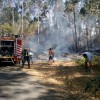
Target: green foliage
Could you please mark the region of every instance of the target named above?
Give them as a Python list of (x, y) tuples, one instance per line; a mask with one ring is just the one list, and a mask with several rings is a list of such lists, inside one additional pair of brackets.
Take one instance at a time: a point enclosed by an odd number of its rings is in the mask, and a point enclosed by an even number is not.
[[(18, 19), (18, 14), (17, 9), (15, 9), (10, 7), (7, 7), (3, 8), (2, 14), (3, 12), (2, 18), (2, 22), (5, 23), (5, 22), (11, 24), (12, 24), (12, 19), (14, 16), (14, 20), (17, 21)], [(13, 13), (13, 14), (12, 15), (12, 13)]]
[(91, 0), (85, 3), (85, 7), (86, 11), (90, 14), (98, 14), (100, 9), (100, 0)]
[(66, 1), (65, 4), (65, 11), (70, 12), (72, 12), (73, 11), (76, 4), (77, 2), (78, 4), (79, 0), (68, 0), (70, 1)]
[(93, 61), (93, 65), (98, 66), (100, 66), (100, 56), (96, 56), (95, 54)]
[(68, 12), (72, 12), (74, 8), (74, 7), (73, 3), (72, 3), (68, 1), (66, 1), (65, 4), (65, 13), (67, 11)]
[(98, 5), (98, 9), (100, 9), (100, 2)]
[[(93, 65), (96, 66), (100, 66), (100, 56), (96, 56), (96, 54), (93, 59)], [(80, 59), (76, 59), (75, 61), (78, 66), (82, 66), (84, 64), (85, 60), (86, 59), (82, 58)]]
[(86, 59), (82, 58), (80, 59), (76, 59), (75, 61), (76, 65), (81, 66), (84, 64), (85, 60)]
[(80, 11), (80, 14), (84, 16), (88, 13), (87, 12), (85, 8), (86, 7), (82, 7)]
[(27, 27), (26, 32), (28, 35), (31, 34), (35, 34), (35, 33), (37, 29), (38, 23), (37, 22), (35, 23), (30, 22), (32, 23), (28, 26), (30, 27)]
[(6, 22), (11, 24), (12, 20), (12, 12), (11, 8), (10, 8), (6, 7), (8, 8), (3, 8), (3, 12), (2, 10), (3, 13), (2, 18), (4, 24)]
[(0, 29), (1, 33), (0, 34), (7, 33), (12, 33), (12, 26), (9, 25), (11, 24), (5, 23), (2, 25), (0, 25)]

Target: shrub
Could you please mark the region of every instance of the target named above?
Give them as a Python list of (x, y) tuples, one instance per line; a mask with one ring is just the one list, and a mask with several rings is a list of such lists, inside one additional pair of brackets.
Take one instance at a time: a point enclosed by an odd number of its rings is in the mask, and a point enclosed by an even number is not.
[[(93, 61), (93, 65), (96, 66), (100, 66), (100, 56), (98, 56), (94, 55)], [(81, 66), (84, 64), (85, 60), (84, 58), (80, 58), (82, 59), (77, 59), (75, 60), (76, 64), (76, 65)]]
[(100, 56), (96, 56), (95, 54), (93, 61), (93, 65), (100, 66)]
[(83, 58), (79, 59), (76, 59), (75, 61), (76, 65), (81, 66), (83, 66), (85, 61), (85, 59)]

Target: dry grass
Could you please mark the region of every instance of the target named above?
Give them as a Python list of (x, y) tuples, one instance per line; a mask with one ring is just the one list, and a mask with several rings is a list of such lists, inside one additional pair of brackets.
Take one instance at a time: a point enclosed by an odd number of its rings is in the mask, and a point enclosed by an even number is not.
[(67, 62), (63, 61), (58, 61), (56, 62), (51, 65), (48, 65), (50, 64), (45, 62), (41, 63), (33, 63), (35, 64), (31, 65), (31, 69), (30, 70), (24, 69), (23, 70), (27, 72), (27, 73), (35, 76), (42, 80), (44, 84), (57, 91), (66, 99), (64, 100), (75, 100), (73, 99), (78, 100), (99, 100), (100, 96), (99, 92), (98, 94), (97, 92), (97, 97), (93, 97), (95, 96), (89, 92), (88, 91), (85, 95), (83, 92), (84, 89), (88, 80), (93, 79), (99, 75), (100, 75), (100, 70), (99, 66), (95, 68), (93, 68), (94, 72), (95, 73), (92, 73), (89, 71), (86, 72), (84, 69), (84, 66), (76, 66), (74, 61)]

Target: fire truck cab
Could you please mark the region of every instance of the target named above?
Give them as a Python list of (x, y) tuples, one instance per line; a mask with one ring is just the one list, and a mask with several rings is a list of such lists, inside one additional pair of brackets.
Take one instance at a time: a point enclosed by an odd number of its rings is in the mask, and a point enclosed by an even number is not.
[(9, 36), (5, 35), (7, 36), (0, 36), (0, 63), (5, 62), (12, 62), (13, 64), (18, 63), (19, 63), (21, 59), (22, 45), (22, 36), (16, 35)]

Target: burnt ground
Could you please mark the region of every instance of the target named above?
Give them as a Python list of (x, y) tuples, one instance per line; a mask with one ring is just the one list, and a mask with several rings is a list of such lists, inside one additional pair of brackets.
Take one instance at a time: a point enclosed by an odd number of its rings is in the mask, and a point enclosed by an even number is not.
[(0, 67), (0, 100), (100, 100), (100, 91), (97, 92), (97, 96), (95, 98), (94, 94), (89, 91), (87, 93), (83, 93), (83, 91), (85, 87), (88, 80), (93, 79), (98, 76), (100, 75), (100, 69), (99, 67), (93, 68), (94, 73), (89, 72), (91, 71), (86, 71), (84, 70), (84, 66), (75, 66), (75, 65), (74, 61), (56, 61), (51, 65), (47, 62), (34, 62), (32, 66), (31, 64), (31, 69), (27, 69), (27, 65), (22, 69), (21, 70), (20, 65), (14, 66), (12, 66)]

